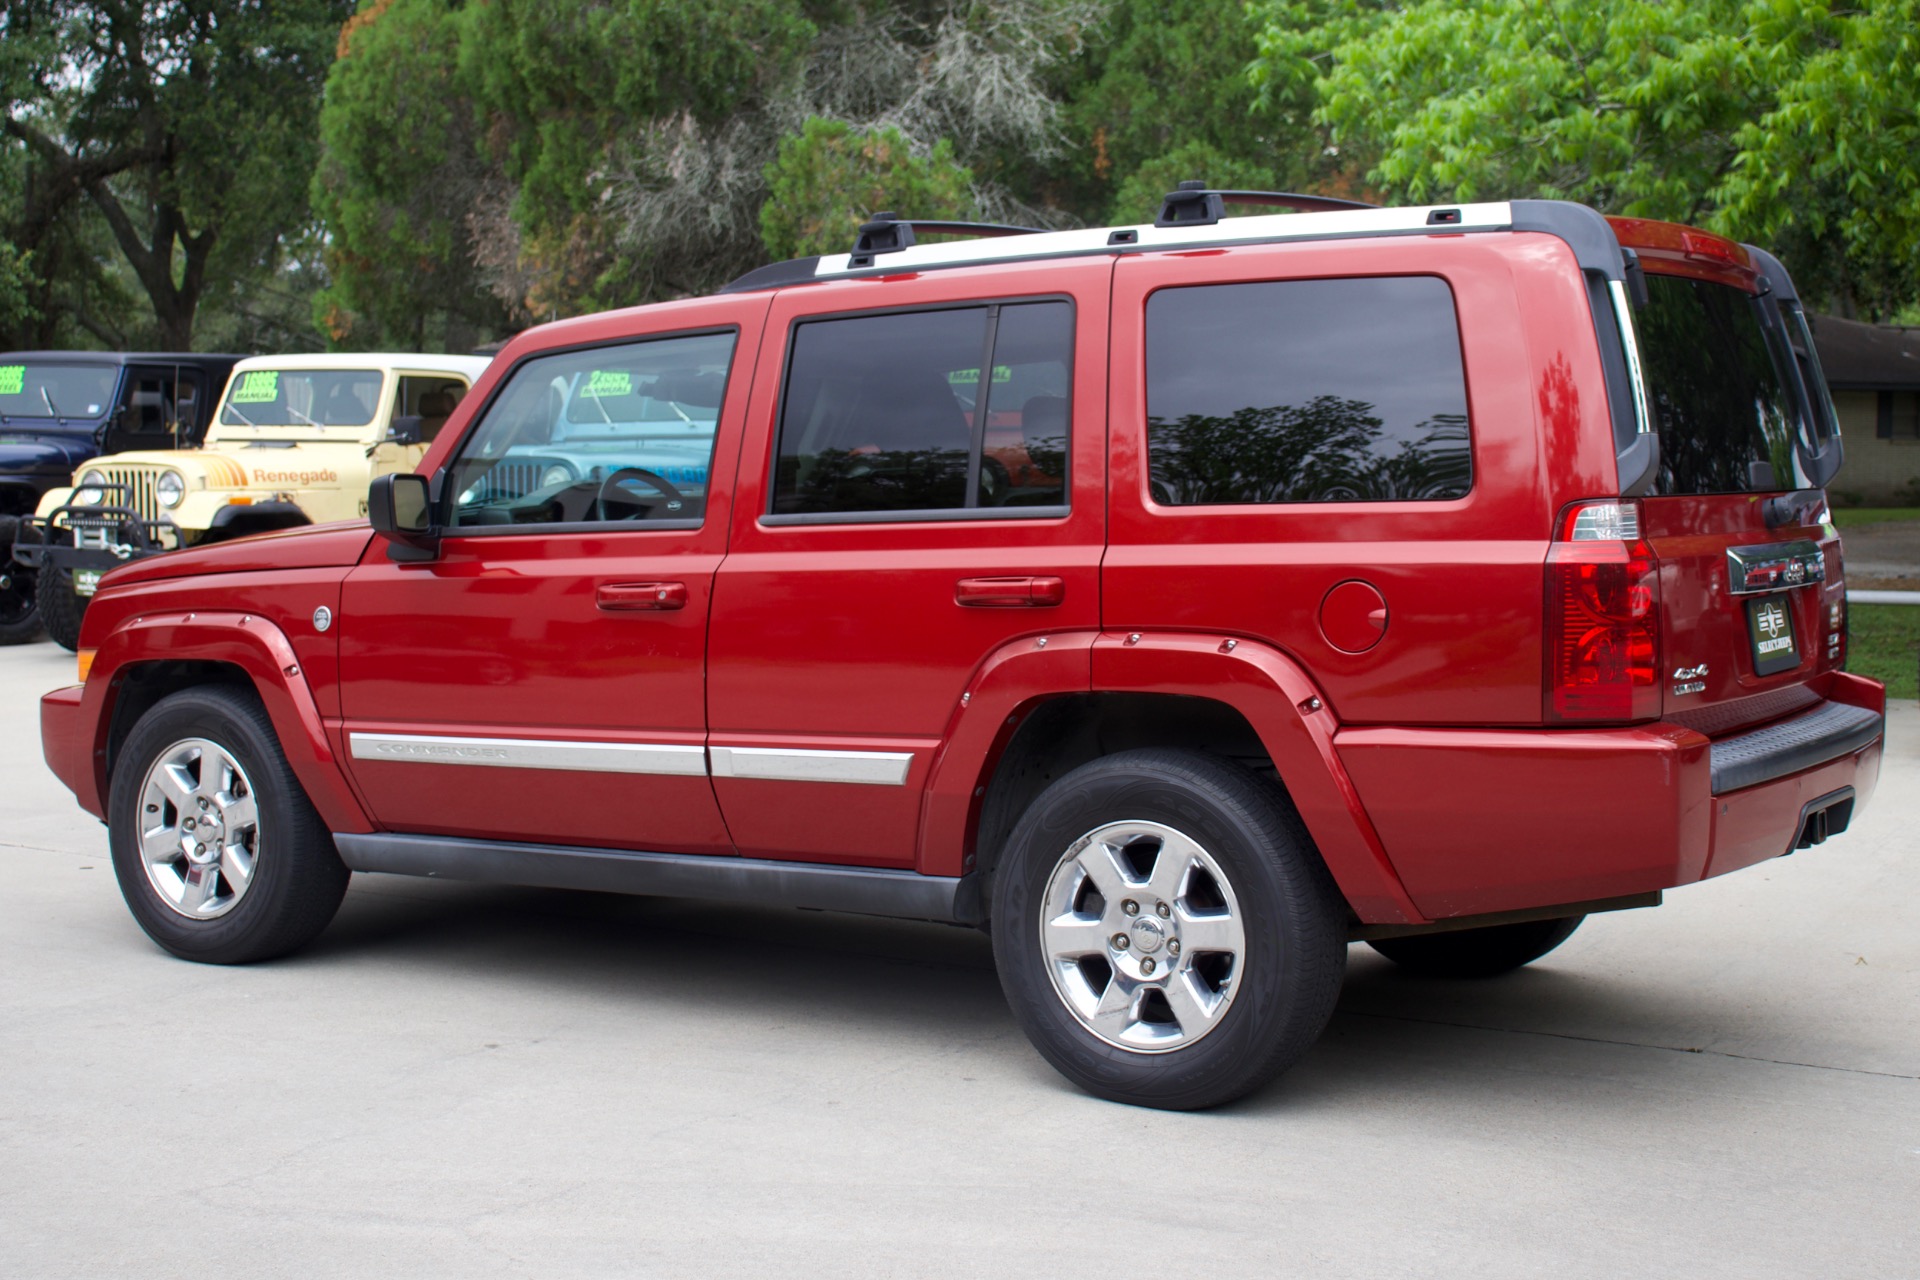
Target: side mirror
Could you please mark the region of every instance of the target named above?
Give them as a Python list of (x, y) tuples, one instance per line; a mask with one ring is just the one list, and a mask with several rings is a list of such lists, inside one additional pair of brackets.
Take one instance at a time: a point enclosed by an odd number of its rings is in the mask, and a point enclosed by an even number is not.
[(395, 561), (424, 561), (436, 558), (440, 541), (438, 531), (431, 525), (431, 508), (427, 478), (416, 474), (392, 473), (375, 478), (369, 490), (368, 514), (373, 530), (389, 538), (388, 556)]

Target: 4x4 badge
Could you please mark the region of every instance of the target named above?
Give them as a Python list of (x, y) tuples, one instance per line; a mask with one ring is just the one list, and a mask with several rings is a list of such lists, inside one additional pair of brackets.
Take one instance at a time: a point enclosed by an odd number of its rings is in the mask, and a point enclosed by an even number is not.
[(1683, 696), (1703, 692), (1705, 688), (1704, 677), (1708, 672), (1708, 664), (1702, 663), (1695, 666), (1676, 668), (1673, 673), (1674, 684), (1672, 690), (1674, 696)]

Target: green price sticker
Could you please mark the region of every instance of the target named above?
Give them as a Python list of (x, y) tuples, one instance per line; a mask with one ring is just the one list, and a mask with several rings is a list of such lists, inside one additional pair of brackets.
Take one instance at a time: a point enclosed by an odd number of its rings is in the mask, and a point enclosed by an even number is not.
[(25, 365), (8, 365), (0, 367), (0, 395), (18, 395), (24, 393), (24, 385)]
[(588, 383), (581, 394), (596, 398), (608, 398), (628, 395), (632, 393), (632, 380), (629, 372), (595, 370), (590, 373)]
[[(979, 368), (969, 368), (953, 371), (947, 375), (950, 385), (976, 385), (979, 380)], [(993, 368), (992, 381), (995, 385), (1011, 382), (1012, 371), (1010, 366), (997, 366)]]
[(229, 398), (231, 403), (238, 404), (271, 403), (278, 399), (278, 371), (256, 370), (243, 373), (240, 387), (235, 389)]

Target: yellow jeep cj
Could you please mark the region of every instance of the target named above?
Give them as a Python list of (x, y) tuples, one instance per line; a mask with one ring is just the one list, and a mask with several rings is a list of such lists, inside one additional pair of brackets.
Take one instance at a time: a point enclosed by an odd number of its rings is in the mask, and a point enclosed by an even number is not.
[(488, 361), (482, 357), (358, 353), (256, 357), (237, 363), (201, 450), (124, 453), (96, 458), (79, 471), (72, 487), (50, 490), (40, 502), (33, 525), (40, 536), (21, 549), (41, 567), (40, 593), (47, 632), (61, 645), (77, 648), (81, 616), (103, 573), (130, 559), (255, 533), (366, 515), (369, 484), (381, 474), (410, 472)]

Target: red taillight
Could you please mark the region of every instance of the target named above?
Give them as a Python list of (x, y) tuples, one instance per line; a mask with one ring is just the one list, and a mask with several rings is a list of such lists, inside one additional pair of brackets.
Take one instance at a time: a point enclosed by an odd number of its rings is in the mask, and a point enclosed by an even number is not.
[(1638, 509), (1628, 502), (1582, 503), (1568, 511), (1546, 561), (1546, 651), (1544, 713), (1547, 720), (1562, 722), (1626, 721), (1656, 718), (1660, 711), (1658, 561), (1651, 548), (1639, 536)]

